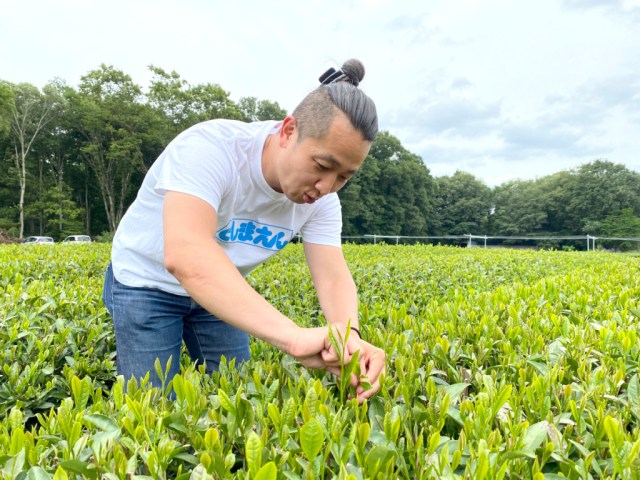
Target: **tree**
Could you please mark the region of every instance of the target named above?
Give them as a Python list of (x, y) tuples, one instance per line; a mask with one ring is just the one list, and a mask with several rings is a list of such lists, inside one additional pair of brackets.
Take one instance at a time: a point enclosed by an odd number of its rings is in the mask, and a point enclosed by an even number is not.
[(169, 73), (158, 67), (150, 66), (149, 69), (153, 72), (153, 76), (147, 97), (148, 104), (162, 114), (163, 123), (162, 134), (167, 143), (180, 132), (195, 123), (197, 123), (189, 109), (189, 86), (186, 80), (183, 80), (177, 72), (173, 71)]
[(568, 171), (562, 171), (557, 173), (541, 178), (535, 182), (537, 191), (537, 197), (535, 200), (536, 209), (538, 204), (546, 216), (538, 233), (568, 235), (574, 235), (579, 232), (573, 225), (568, 207), (574, 186), (578, 180), (575, 175)]
[(12, 139), (13, 139), (15, 164), (18, 176), (19, 190), (19, 237), (24, 236), (24, 200), (26, 188), (27, 170), (27, 160), (35, 141), (41, 134), (46, 126), (54, 118), (58, 111), (59, 97), (51, 90), (42, 93), (33, 85), (22, 83), (13, 86), (13, 102), (11, 106), (10, 119)]
[(129, 199), (136, 190), (131, 181), (137, 173), (144, 174), (146, 169), (143, 159), (143, 144), (146, 139), (150, 121), (149, 108), (142, 103), (141, 88), (132, 81), (130, 76), (110, 66), (102, 65), (100, 69), (92, 71), (81, 78), (79, 92), (71, 98), (71, 106), (75, 110), (76, 128), (81, 138), (81, 151), (88, 165), (95, 175), (102, 198), (110, 232), (114, 232), (125, 210)]
[(598, 160), (583, 165), (573, 172), (576, 180), (570, 186), (567, 206), (568, 220), (571, 229), (576, 232), (589, 233), (585, 228), (589, 223), (603, 220), (609, 216), (628, 208), (636, 215), (640, 215), (640, 174), (629, 170), (623, 165), (614, 163), (604, 160)]
[(345, 236), (369, 234), (378, 231), (379, 218), (382, 212), (383, 205), (377, 203), (380, 199), (376, 189), (380, 174), (379, 161), (369, 154), (359, 170), (339, 192), (342, 208), (343, 227), (342, 231)]
[(189, 88), (189, 108), (193, 113), (194, 123), (218, 118), (240, 120), (242, 119), (242, 115), (237, 105), (230, 98), (229, 93), (216, 84), (207, 83), (193, 86)]
[(397, 138), (386, 132), (381, 132), (373, 143), (368, 156), (357, 174), (339, 193), (343, 207), (343, 231), (345, 235), (379, 234), (413, 236), (426, 235), (429, 231), (429, 223), (433, 218), (433, 179), (421, 158), (405, 149)]
[[(62, 238), (70, 234), (89, 231), (87, 209), (82, 196), (73, 190), (82, 192), (85, 182), (79, 181), (78, 172), (84, 169), (85, 163), (78, 151), (80, 147), (72, 134), (73, 123), (69, 113), (69, 102), (73, 95), (73, 89), (60, 80), (53, 80), (45, 88), (55, 91), (60, 101), (60, 113), (56, 118), (56, 122), (46, 129), (35, 147), (39, 167), (38, 178), (38, 198), (34, 200), (33, 212), (42, 218), (43, 226), (49, 236)], [(84, 216), (84, 223), (80, 220)]]
[(168, 142), (180, 132), (189, 127), (199, 122), (217, 118), (238, 119), (246, 119), (242, 111), (229, 97), (229, 93), (216, 84), (207, 84), (191, 85), (174, 71), (168, 73), (162, 69), (154, 66), (150, 66), (153, 76), (147, 99), (150, 105), (165, 115), (165, 126), (167, 133)]
[(277, 102), (273, 102), (266, 100), (262, 100), (258, 101), (256, 97), (242, 97), (238, 103), (238, 107), (242, 115), (242, 119), (247, 122), (273, 120), (279, 120), (284, 119), (287, 115), (286, 110), (282, 109)]
[(15, 226), (15, 219), (13, 218), (14, 202), (14, 192), (16, 191), (14, 166), (10, 135), (11, 125), (11, 116), (12, 106), (14, 102), (13, 97), (13, 91), (10, 84), (0, 80), (0, 228), (7, 230), (11, 230), (14, 236), (18, 236), (18, 230)]
[(12, 105), (14, 105), (14, 95), (10, 84), (0, 80), (0, 141), (9, 134), (11, 127), (11, 121), (10, 121), (12, 110)]
[(435, 178), (435, 205), (438, 233), (448, 235), (463, 235), (471, 233), (483, 233), (487, 231), (489, 214), (491, 209), (491, 190), (484, 183), (468, 173), (457, 171), (453, 175)]
[[(611, 214), (600, 221), (590, 221), (585, 224), (585, 228), (594, 235), (623, 238), (640, 238), (640, 216), (634, 215), (632, 208), (625, 208), (620, 211)], [(617, 248), (621, 250), (630, 250), (638, 247), (638, 243), (631, 241), (624, 241), (621, 243), (618, 241), (609, 241), (603, 240), (602, 245), (607, 248)]]
[(47, 235), (58, 239), (62, 239), (67, 236), (81, 231), (82, 223), (80, 218), (82, 211), (78, 206), (71, 198), (71, 191), (69, 185), (63, 184), (62, 186), (58, 185), (53, 185), (47, 190), (43, 194), (38, 200), (30, 203), (26, 208), (26, 213), (34, 217), (41, 217), (43, 224), (40, 234), (47, 233)]
[(493, 192), (494, 204), (494, 212), (491, 219), (494, 235), (514, 236), (533, 235), (541, 232), (547, 220), (547, 215), (542, 205), (542, 197), (536, 181), (511, 181), (496, 187)]

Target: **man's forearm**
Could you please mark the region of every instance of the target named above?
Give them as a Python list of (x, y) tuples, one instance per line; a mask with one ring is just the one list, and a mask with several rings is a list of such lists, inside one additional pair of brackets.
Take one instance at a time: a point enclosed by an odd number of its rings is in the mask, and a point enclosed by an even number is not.
[(299, 328), (295, 323), (280, 312), (255, 291), (238, 272), (224, 253), (217, 251), (219, 247), (213, 243), (205, 247), (179, 249), (183, 252), (198, 251), (208, 252), (196, 259), (190, 254), (182, 254), (180, 259), (171, 266), (170, 270), (180, 282), (187, 292), (198, 304), (224, 321), (289, 353), (292, 340), (296, 335)]
[(351, 278), (340, 281), (333, 282), (322, 291), (318, 291), (319, 302), (325, 317), (330, 324), (339, 324), (348, 325), (357, 329), (359, 328), (358, 313), (358, 299), (356, 286)]

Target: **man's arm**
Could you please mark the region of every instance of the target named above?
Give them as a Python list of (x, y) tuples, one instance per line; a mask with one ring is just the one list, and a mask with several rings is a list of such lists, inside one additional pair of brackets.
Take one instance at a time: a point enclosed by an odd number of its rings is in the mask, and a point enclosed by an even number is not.
[(250, 286), (215, 240), (217, 221), (217, 213), (208, 203), (192, 195), (169, 191), (165, 197), (163, 211), (164, 239), (164, 263), (169, 272), (173, 274), (189, 294), (199, 305), (226, 322), (248, 333), (273, 345), (296, 358), (310, 368), (327, 368), (321, 356), (322, 351), (331, 348), (327, 328), (301, 328), (271, 305)]
[[(322, 310), (328, 322), (332, 325), (348, 325), (359, 328), (358, 319), (358, 305), (357, 290), (341, 248), (332, 246), (304, 243), (304, 249), (306, 258)], [(360, 372), (372, 386), (369, 390), (365, 390), (361, 385), (357, 386), (356, 393), (359, 401), (369, 398), (380, 389), (380, 376), (385, 369), (385, 354), (383, 350), (363, 340), (354, 332), (350, 332), (349, 339), (357, 338), (360, 352)], [(335, 365), (338, 359), (334, 355), (325, 353), (323, 357), (328, 364)]]
[(304, 249), (305, 255), (320, 305), (325, 317), (330, 324), (342, 324), (346, 327), (347, 323), (350, 322), (350, 326), (358, 328), (358, 298), (356, 286), (340, 247), (329, 246), (309, 243), (304, 243)]

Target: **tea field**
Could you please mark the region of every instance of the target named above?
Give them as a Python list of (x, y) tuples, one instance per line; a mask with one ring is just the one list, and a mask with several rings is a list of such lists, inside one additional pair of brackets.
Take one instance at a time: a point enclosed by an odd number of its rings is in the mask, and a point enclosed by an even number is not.
[[(170, 400), (160, 391), (131, 382), (115, 377), (115, 345), (110, 319), (100, 300), (102, 274), (109, 258), (109, 244), (43, 246), (6, 245), (0, 247), (0, 473), (1, 479), (211, 479), (456, 479), (640, 479), (640, 327), (640, 257), (598, 252), (544, 252), (416, 246), (344, 246), (361, 295), (361, 330), (364, 337), (387, 350), (388, 362), (380, 393), (361, 406), (346, 398), (335, 378), (323, 372), (308, 371), (264, 342), (252, 341), (252, 361), (244, 365), (223, 364), (220, 372), (208, 376), (181, 359), (183, 371), (164, 387), (175, 389), (176, 400)], [(300, 245), (291, 245), (279, 256), (252, 273), (250, 283), (288, 316), (306, 326), (323, 323)]]

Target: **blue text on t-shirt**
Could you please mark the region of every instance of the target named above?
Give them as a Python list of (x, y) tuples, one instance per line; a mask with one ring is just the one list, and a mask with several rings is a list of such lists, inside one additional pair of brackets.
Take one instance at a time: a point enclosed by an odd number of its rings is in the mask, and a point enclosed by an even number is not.
[(293, 231), (289, 229), (257, 222), (253, 220), (240, 218), (232, 218), (224, 227), (217, 232), (216, 237), (219, 241), (230, 243), (241, 243), (266, 249), (275, 251), (279, 251), (288, 244), (293, 235)]

